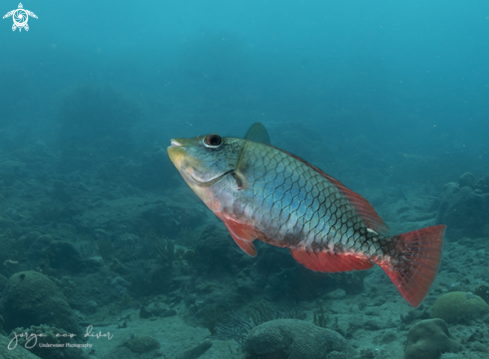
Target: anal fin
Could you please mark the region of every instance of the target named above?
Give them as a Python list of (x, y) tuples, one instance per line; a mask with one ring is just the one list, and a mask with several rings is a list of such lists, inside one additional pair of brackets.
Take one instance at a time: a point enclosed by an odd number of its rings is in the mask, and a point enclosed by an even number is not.
[(374, 264), (363, 255), (350, 253), (336, 254), (329, 252), (315, 252), (297, 249), (293, 250), (291, 249), (290, 251), (295, 260), (302, 264), (307, 268), (315, 271), (324, 272), (338, 272), (369, 269)]
[(252, 227), (241, 224), (231, 219), (227, 218), (223, 218), (223, 222), (234, 240), (239, 247), (246, 253), (251, 256), (256, 256), (256, 251), (255, 247), (252, 242), (256, 239), (255, 231)]

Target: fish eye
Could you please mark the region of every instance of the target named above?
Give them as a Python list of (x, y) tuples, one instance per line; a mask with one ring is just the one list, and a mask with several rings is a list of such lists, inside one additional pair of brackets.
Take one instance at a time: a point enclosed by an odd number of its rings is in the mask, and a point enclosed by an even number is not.
[(203, 140), (204, 145), (209, 148), (215, 148), (219, 147), (222, 143), (222, 139), (219, 135), (215, 134), (210, 134), (206, 136), (205, 136)]

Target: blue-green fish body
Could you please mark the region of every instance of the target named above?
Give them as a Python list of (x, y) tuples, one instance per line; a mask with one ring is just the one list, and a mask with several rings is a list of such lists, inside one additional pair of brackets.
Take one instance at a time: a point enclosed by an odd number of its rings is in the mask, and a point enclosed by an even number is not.
[(416, 307), (422, 301), (435, 277), (439, 263), (445, 225), (434, 226), (390, 237), (388, 227), (368, 202), (362, 197), (320, 170), (297, 157), (270, 145), (267, 133), (261, 124), (254, 124), (245, 139), (223, 138), (216, 134), (189, 139), (174, 139), (168, 150), (169, 156), (187, 183), (203, 201), (224, 223), (237, 244), (247, 253), (253, 257), (256, 253), (253, 242), (256, 238), (275, 246), (288, 248), (296, 260), (314, 271), (334, 272), (368, 269), (375, 263), (381, 266), (410, 304)]

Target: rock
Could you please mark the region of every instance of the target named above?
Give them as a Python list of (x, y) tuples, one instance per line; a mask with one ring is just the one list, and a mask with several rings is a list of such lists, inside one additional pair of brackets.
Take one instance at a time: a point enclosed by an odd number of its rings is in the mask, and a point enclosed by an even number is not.
[(489, 192), (483, 192), (485, 182), (481, 180), (471, 187), (465, 184), (472, 183), (468, 175), (464, 175), (460, 183), (448, 183), (445, 187), (440, 199), (436, 223), (447, 225), (447, 233), (452, 236), (457, 237), (467, 236), (473, 238), (482, 237), (488, 234), (489, 230), (489, 218), (487, 214), (489, 211)]
[(447, 293), (438, 298), (435, 302), (432, 309), (432, 318), (440, 318), (449, 323), (457, 323), (473, 319), (481, 318), (482, 317), (489, 312), (489, 305), (480, 297), (470, 292), (464, 292), (456, 291)]
[(51, 267), (55, 269), (65, 269), (73, 273), (78, 273), (84, 268), (84, 264), (78, 251), (71, 242), (59, 240), (50, 242), (43, 250), (45, 257), (49, 258), (49, 262)]
[(92, 256), (94, 257), (90, 257), (84, 260), (84, 265), (89, 269), (97, 269), (102, 267), (106, 264), (101, 256)]
[(454, 340), (453, 339), (448, 330), (447, 324), (441, 319), (428, 319), (418, 323), (411, 328), (408, 334), (408, 339), (405, 348), (405, 359), (440, 359), (441, 353), (452, 352), (459, 352), (462, 348), (461, 344)]
[(381, 343), (383, 344), (387, 344), (397, 340), (397, 335), (396, 331), (392, 330), (387, 330), (383, 335), (381, 339)]
[(90, 301), (85, 302), (82, 308), (83, 312), (84, 313), (90, 315), (94, 314), (97, 312), (98, 308), (98, 303), (92, 300), (88, 300)]
[(16, 273), (9, 278), (1, 299), (0, 305), (0, 309), (5, 321), (5, 328), (7, 331), (19, 327), (29, 327), (33, 325), (45, 324), (62, 329), (74, 334), (81, 335), (81, 330), (77, 322), (76, 317), (66, 300), (60, 289), (47, 277), (40, 273), (33, 271), (25, 271)]
[(8, 280), (7, 278), (0, 274), (0, 296), (1, 294), (1, 293), (7, 284)]
[(41, 359), (38, 356), (31, 353), (26, 349), (22, 347), (16, 347), (15, 350), (9, 350), (8, 347), (10, 341), (12, 340), (0, 334), (0, 358), (5, 359)]
[(138, 335), (130, 338), (125, 341), (122, 345), (130, 349), (133, 353), (137, 353), (139, 354), (148, 352), (152, 350), (159, 349), (161, 346), (159, 342), (154, 338), (147, 335)]
[(459, 185), (461, 188), (467, 186), (472, 188), (476, 185), (477, 181), (477, 178), (471, 173), (464, 173), (459, 179)]
[(171, 285), (173, 274), (172, 265), (168, 263), (162, 263), (151, 268), (148, 274), (149, 284), (151, 289), (151, 293), (159, 294), (162, 293), (167, 293), (175, 289)]
[(196, 344), (192, 344), (188, 345), (187, 349), (183, 351), (183, 352), (176, 356), (176, 359), (196, 359), (206, 352), (212, 346), (212, 342), (208, 339)]
[(245, 340), (243, 348), (250, 354), (260, 357), (275, 357), (283, 359), (320, 359), (329, 358), (332, 354), (336, 358), (346, 357), (349, 350), (346, 339), (338, 333), (332, 330), (322, 328), (308, 322), (294, 319), (278, 319), (263, 323), (252, 329)]
[(140, 318), (163, 317), (167, 317), (174, 316), (176, 315), (176, 311), (172, 309), (168, 309), (167, 306), (160, 302), (152, 302), (142, 306), (139, 314)]

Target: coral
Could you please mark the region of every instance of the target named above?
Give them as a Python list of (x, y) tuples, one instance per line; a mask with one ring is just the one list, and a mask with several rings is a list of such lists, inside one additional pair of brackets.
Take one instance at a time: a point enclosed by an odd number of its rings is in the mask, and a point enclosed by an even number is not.
[(47, 247), (43, 248), (43, 252), (48, 259), (50, 264), (53, 269), (61, 269), (76, 273), (80, 272), (84, 267), (80, 254), (71, 242), (65, 241), (53, 241), (49, 243)]
[(262, 324), (252, 329), (245, 340), (244, 349), (249, 353), (252, 358), (274, 357), (286, 359), (323, 359), (333, 356), (336, 358), (346, 358), (349, 350), (346, 339), (336, 332), (328, 329), (322, 328), (310, 323), (304, 321), (293, 319), (277, 319)]
[(33, 325), (45, 324), (61, 328), (75, 334), (81, 334), (81, 330), (77, 323), (76, 317), (59, 288), (49, 278), (42, 274), (34, 271), (26, 271), (16, 273), (10, 277), (2, 296), (0, 305), (1, 311), (6, 322), (5, 328), (10, 329), (21, 326), (26, 327)]
[(281, 310), (261, 303), (249, 311), (249, 315), (233, 312), (228, 315), (222, 313), (222, 311), (215, 310), (213, 313), (205, 312), (207, 326), (211, 333), (213, 338), (224, 339), (232, 338), (243, 347), (244, 341), (252, 329), (261, 324), (270, 321), (278, 319), (298, 319), (303, 320), (306, 316), (305, 312), (299, 308), (288, 308)]
[(470, 292), (462, 292), (456, 291), (447, 293), (438, 298), (434, 304), (432, 310), (432, 318), (440, 318), (444, 320), (448, 323), (457, 323), (473, 319), (479, 318), (489, 312), (489, 305), (480, 297)]
[(318, 326), (324, 328), (326, 328), (329, 321), (329, 317), (325, 312), (322, 302), (319, 302), (318, 309), (317, 311), (314, 311), (313, 315), (314, 315), (313, 319), (313, 323)]
[(408, 339), (405, 348), (405, 359), (440, 359), (441, 353), (450, 352), (455, 352), (460, 351), (462, 347), (461, 344), (453, 340), (448, 330), (447, 324), (441, 319), (428, 319), (418, 323), (411, 328), (408, 334)]
[(71, 278), (67, 276), (63, 276), (60, 280), (54, 277), (50, 277), (50, 278), (60, 289), (67, 299), (72, 298), (76, 284)]

